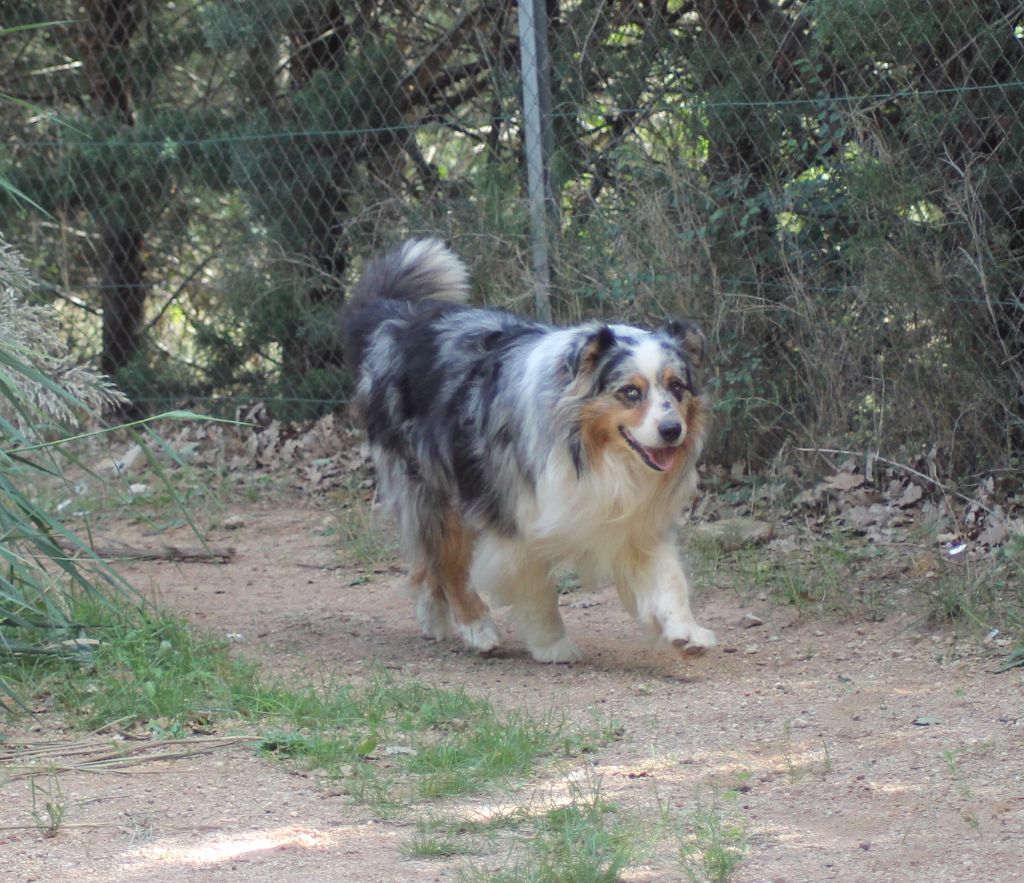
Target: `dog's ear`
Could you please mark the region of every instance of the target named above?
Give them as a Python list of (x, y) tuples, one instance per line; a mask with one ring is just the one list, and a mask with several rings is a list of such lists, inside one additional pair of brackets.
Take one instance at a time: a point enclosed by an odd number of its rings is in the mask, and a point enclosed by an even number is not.
[(602, 356), (610, 350), (616, 343), (615, 334), (609, 326), (601, 325), (588, 335), (578, 350), (572, 362), (572, 371), (574, 376), (586, 375), (592, 373)]
[(699, 326), (689, 320), (671, 319), (664, 325), (662, 331), (679, 344), (684, 354), (693, 368), (702, 368), (706, 353), (706, 339)]

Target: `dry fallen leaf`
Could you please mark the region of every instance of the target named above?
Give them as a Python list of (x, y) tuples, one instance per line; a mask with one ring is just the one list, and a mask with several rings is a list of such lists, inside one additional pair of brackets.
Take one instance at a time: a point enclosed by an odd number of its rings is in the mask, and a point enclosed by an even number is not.
[(901, 508), (907, 508), (915, 504), (920, 501), (923, 495), (923, 490), (918, 484), (909, 484), (903, 493), (894, 503)]
[(999, 521), (993, 520), (977, 537), (978, 544), (991, 547), (999, 545), (1006, 541), (1010, 537), (1010, 532), (1006, 525)]
[(865, 483), (865, 477), (861, 474), (857, 474), (849, 472), (840, 472), (830, 477), (823, 482), (830, 489), (841, 491), (849, 491), (861, 486)]

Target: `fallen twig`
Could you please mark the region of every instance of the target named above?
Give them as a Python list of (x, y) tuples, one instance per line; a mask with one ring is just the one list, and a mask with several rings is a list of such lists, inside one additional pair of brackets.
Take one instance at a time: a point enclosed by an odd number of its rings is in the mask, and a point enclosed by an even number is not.
[[(189, 562), (221, 564), (231, 563), (236, 554), (236, 549), (232, 547), (192, 547), (168, 545), (157, 547), (135, 547), (116, 542), (106, 546), (94, 546), (89, 549), (96, 557), (108, 561), (118, 561), (139, 560)], [(83, 550), (66, 543), (61, 543), (61, 547), (71, 556), (80, 556)]]
[[(11, 764), (4, 771), (6, 777), (13, 779), (34, 775), (45, 769), (61, 772), (80, 772), (132, 774), (142, 772), (127, 768), (154, 761), (170, 761), (191, 758), (221, 748), (240, 744), (260, 742), (260, 736), (210, 736), (132, 744), (114, 743), (110, 739), (96, 740), (86, 743), (49, 743), (32, 746), (15, 747), (0, 751), (0, 765)], [(183, 748), (180, 752), (166, 749)]]

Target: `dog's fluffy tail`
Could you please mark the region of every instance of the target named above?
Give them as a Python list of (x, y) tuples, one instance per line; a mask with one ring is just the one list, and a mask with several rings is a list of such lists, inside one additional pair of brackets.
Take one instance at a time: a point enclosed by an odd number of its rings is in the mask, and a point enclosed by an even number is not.
[(351, 294), (350, 308), (356, 311), (376, 299), (415, 301), (426, 298), (463, 303), (468, 297), (468, 272), (464, 263), (437, 238), (408, 240), (389, 253), (372, 261)]
[(358, 370), (368, 339), (381, 323), (402, 314), (401, 302), (413, 303), (426, 299), (452, 303), (463, 303), (468, 299), (469, 283), (467, 266), (437, 238), (409, 239), (392, 251), (372, 261), (352, 291), (342, 319), (346, 363), (354, 370)]

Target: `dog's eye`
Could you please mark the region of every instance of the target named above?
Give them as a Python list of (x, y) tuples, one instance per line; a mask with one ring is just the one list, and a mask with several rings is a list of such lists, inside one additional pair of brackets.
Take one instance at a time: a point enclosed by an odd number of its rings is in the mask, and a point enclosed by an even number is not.
[(643, 395), (641, 390), (636, 385), (626, 385), (620, 389), (618, 394), (621, 399), (630, 404), (635, 404), (640, 402)]
[(681, 401), (686, 391), (686, 387), (684, 383), (677, 378), (674, 378), (668, 382), (667, 388), (670, 394), (674, 396), (677, 400)]

